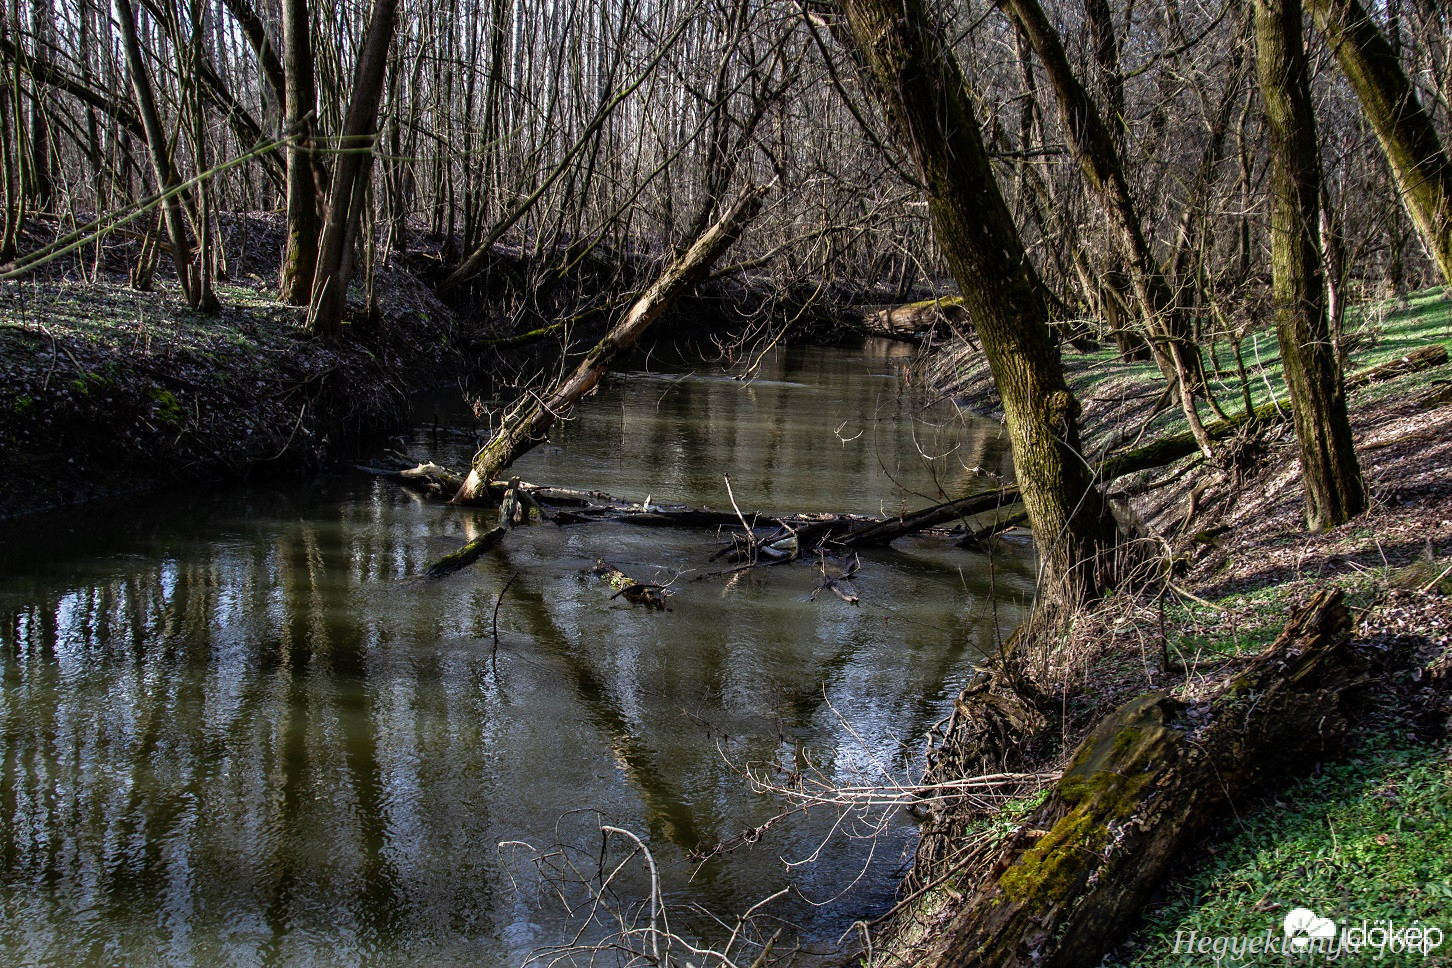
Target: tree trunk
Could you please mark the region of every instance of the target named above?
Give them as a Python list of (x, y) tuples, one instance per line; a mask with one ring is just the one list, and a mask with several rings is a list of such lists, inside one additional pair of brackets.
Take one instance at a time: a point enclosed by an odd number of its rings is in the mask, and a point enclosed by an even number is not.
[[(1190, 706), (1165, 692), (1153, 692), (1127, 703), (1100, 723), (1080, 746), (1050, 796), (980, 868), (987, 872), (939, 935), (947, 940), (913, 963), (928, 966), (1021, 966), (1025, 968), (1090, 968), (1141, 915), (1154, 890), (1171, 874), (1182, 853), (1232, 813), (1236, 803), (1268, 781), (1303, 767), (1334, 751), (1350, 725), (1350, 691), (1364, 678), (1363, 664), (1349, 647), (1351, 618), (1339, 591), (1322, 592), (1293, 616), (1278, 640), (1211, 698)], [(964, 871), (956, 882), (973, 884), (973, 871)]]
[(195, 307), (200, 296), (192, 284), (190, 268), (192, 258), (179, 182), (171, 160), (168, 140), (158, 112), (149, 73), (142, 55), (134, 12), (129, 0), (113, 0), (113, 9), (118, 26), (149, 153), (159, 190), (167, 195), (162, 203), (173, 259), (181, 287), (189, 304)]
[(307, 305), (311, 297), (317, 265), (320, 230), (317, 183), (314, 177), (312, 158), (313, 137), (316, 129), (316, 87), (308, 5), (307, 0), (283, 0), (283, 43), (286, 62), (284, 95), (287, 144), (286, 241), (280, 272), (280, 300), (293, 305)]
[(1447, 284), (1452, 284), (1452, 167), (1431, 121), (1420, 102), (1390, 44), (1358, 0), (1306, 0), (1319, 30), (1324, 34), (1376, 134), (1386, 156), (1406, 206)]
[[(38, 85), (32, 85), (30, 109), (30, 170), (34, 205), (37, 210), (44, 211), (50, 207), (54, 189), (50, 126), (42, 95)], [(32, 0), (31, 15), (31, 26), (35, 55), (40, 57), (51, 42), (53, 19), (51, 0)]]
[(1269, 131), (1273, 294), (1277, 333), (1291, 401), (1305, 492), (1307, 523), (1312, 530), (1326, 530), (1365, 511), (1366, 499), (1347, 414), (1343, 377), (1328, 328), (1322, 260), (1319, 245), (1320, 167), (1302, 31), (1302, 0), (1255, 0), (1257, 55), (1262, 94)]
[(493, 438), (474, 457), (470, 473), (454, 499), (457, 504), (477, 500), (500, 471), (543, 440), (550, 429), (578, 401), (595, 389), (619, 353), (629, 348), (677, 297), (703, 280), (717, 258), (725, 252), (760, 209), (767, 189), (749, 185), (738, 200), (683, 254), (674, 260), (633, 304), (623, 320), (612, 328), (568, 377), (543, 400), (532, 398), (508, 414)]
[(378, 115), (399, 0), (374, 0), (370, 22), (358, 57), (348, 109), (339, 142), (339, 153), (334, 164), (328, 200), (330, 209), (322, 232), (309, 313), (309, 330), (318, 335), (334, 335), (341, 330), (356, 239), (366, 201), (378, 127)]
[(939, 245), (959, 285), (1003, 401), (1018, 480), (1040, 554), (1044, 590), (1067, 605), (1094, 597), (1110, 580), (1106, 560), (1115, 543), (1115, 527), (1089, 469), (1080, 454), (1078, 402), (1067, 385), (1049, 327), (1045, 293), (1022, 244), (992, 170), (958, 64), (921, 0), (846, 0), (847, 20), (898, 134), (911, 153), (927, 192), (929, 210)]
[(1189, 425), (1207, 457), (1213, 455), (1213, 447), (1196, 410), (1194, 396), (1203, 383), (1201, 359), (1182, 310), (1148, 244), (1132, 200), (1114, 139), (1089, 95), (1074, 74), (1060, 38), (1036, 0), (997, 0), (998, 6), (1006, 12), (1026, 36), (1045, 67), (1053, 87), (1062, 129), (1086, 180), (1113, 225), (1156, 361), (1171, 386), (1177, 389)]

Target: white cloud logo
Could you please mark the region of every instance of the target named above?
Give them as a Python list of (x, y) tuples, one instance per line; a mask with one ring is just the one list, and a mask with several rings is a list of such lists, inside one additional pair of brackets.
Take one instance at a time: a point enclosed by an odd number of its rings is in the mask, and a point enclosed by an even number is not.
[(1298, 950), (1305, 949), (1314, 940), (1329, 940), (1336, 936), (1336, 923), (1329, 918), (1318, 918), (1312, 910), (1303, 907), (1294, 909), (1285, 916), (1283, 927), (1286, 938), (1291, 948)]

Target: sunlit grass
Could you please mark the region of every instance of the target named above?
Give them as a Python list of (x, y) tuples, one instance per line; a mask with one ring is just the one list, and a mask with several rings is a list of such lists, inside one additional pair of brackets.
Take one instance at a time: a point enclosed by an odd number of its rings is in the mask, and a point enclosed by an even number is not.
[[(1336, 964), (1445, 965), (1452, 950), (1452, 772), (1446, 746), (1370, 736), (1347, 761), (1324, 767), (1311, 776), (1288, 784), (1266, 802), (1232, 821), (1233, 836), (1206, 848), (1206, 856), (1191, 873), (1172, 883), (1164, 902), (1150, 912), (1146, 925), (1131, 945), (1135, 954), (1125, 961), (1109, 960), (1107, 964), (1146, 966), (1202, 966), (1211, 963), (1205, 954), (1175, 953), (1176, 937), (1214, 936), (1281, 935), (1286, 912), (1303, 906), (1343, 927), (1382, 920), (1407, 928), (1418, 922), (1441, 929), (1448, 938), (1433, 955), (1388, 953), (1378, 961), (1367, 950), (1337, 959)], [(1265, 956), (1236, 963), (1270, 963)], [(1328, 963), (1323, 958), (1299, 961), (1308, 964)]]

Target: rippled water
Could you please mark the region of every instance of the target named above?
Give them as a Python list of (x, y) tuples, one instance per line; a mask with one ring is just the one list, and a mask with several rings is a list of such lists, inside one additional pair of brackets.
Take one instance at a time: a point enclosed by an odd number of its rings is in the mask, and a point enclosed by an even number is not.
[[(751, 792), (741, 771), (750, 766), (856, 782), (906, 770), (976, 656), (1016, 622), (1031, 583), (1031, 552), (1020, 544), (987, 557), (927, 538), (863, 556), (855, 608), (823, 591), (805, 564), (713, 578), (714, 533), (605, 524), (522, 528), (473, 568), (438, 583), (414, 579), (430, 561), (491, 524), (489, 513), (447, 508), (365, 475), (342, 474), (298, 485), (192, 490), (78, 510), (6, 529), (0, 547), (0, 962), (55, 964), (517, 964), (579, 930), (590, 889), (629, 853), (620, 834), (602, 844), (602, 823), (632, 831), (650, 845), (673, 929), (718, 943), (724, 931), (700, 911), (727, 918), (787, 885), (794, 891), (765, 907), (763, 929), (826, 951), (853, 920), (885, 907), (915, 828), (902, 816), (877, 835), (824, 807), (790, 815), (726, 856), (692, 864), (686, 853), (731, 840), (779, 813), (783, 802)], [(1006, 469), (1005, 445), (992, 425), (968, 424), (904, 391), (891, 350), (778, 351), (750, 384), (709, 373), (636, 372), (612, 380), (552, 441), (518, 465), (527, 480), (725, 508), (727, 473), (742, 509), (894, 512), (986, 485)], [(445, 398), (425, 407), (408, 449), (465, 465), (472, 445), (465, 408)], [(672, 612), (633, 609), (584, 572), (600, 557), (647, 581), (672, 581)], [(637, 857), (611, 882), (604, 914), (581, 937), (600, 941), (609, 917), (646, 918), (650, 881)]]

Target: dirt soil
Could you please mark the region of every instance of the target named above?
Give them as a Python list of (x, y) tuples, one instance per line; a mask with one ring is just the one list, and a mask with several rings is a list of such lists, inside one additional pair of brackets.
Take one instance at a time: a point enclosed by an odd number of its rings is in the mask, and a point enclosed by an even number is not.
[(71, 263), (38, 277), (0, 284), (0, 491), (0, 518), (94, 498), (173, 484), (302, 471), (348, 453), (359, 440), (398, 427), (409, 414), (409, 391), (438, 385), (467, 371), (476, 361), (458, 350), (466, 324), (423, 283), (396, 263), (381, 269), (376, 280), (378, 313), (368, 318), (358, 291), (346, 337), (328, 342), (307, 337), (303, 311), (275, 301), (278, 224), (256, 217), (228, 224), (229, 278), (218, 283), (223, 312), (210, 316), (187, 310), (165, 258), (155, 271), (155, 291), (139, 292), (127, 286), (128, 245), (109, 246), (98, 263)]

